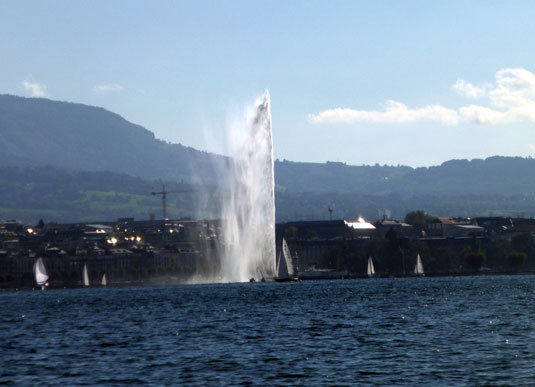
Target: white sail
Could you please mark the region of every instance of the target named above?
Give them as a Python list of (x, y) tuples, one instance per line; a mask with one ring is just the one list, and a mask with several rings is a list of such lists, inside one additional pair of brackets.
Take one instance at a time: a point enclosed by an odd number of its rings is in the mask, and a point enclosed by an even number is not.
[(421, 258), (419, 254), (417, 256), (417, 261), (414, 270), (414, 274), (424, 275), (424, 270)]
[(367, 275), (370, 277), (375, 275), (375, 271), (372, 258), (371, 255), (368, 260), (367, 271)]
[(288, 270), (286, 265), (286, 261), (283, 256), (282, 251), (278, 253), (276, 269), (277, 274), (277, 278), (281, 279), (282, 278), (288, 278)]
[(38, 258), (33, 267), (34, 275), (36, 283), (41, 286), (45, 284), (48, 280), (48, 275), (45, 268), (42, 258)]
[(102, 277), (101, 284), (103, 286), (107, 286), (107, 282), (106, 275), (105, 272)]
[(284, 237), (282, 243), (282, 248), (283, 256), (285, 260), (288, 274), (289, 277), (293, 277), (294, 275), (293, 259), (291, 253), (291, 252), (285, 239)]
[(284, 279), (293, 278), (294, 274), (293, 259), (289, 248), (285, 239), (283, 238), (282, 244), (282, 248), (277, 259), (276, 272), (277, 270), (277, 279)]
[(90, 285), (88, 273), (87, 266), (88, 265), (84, 264), (83, 273), (83, 284), (84, 286), (88, 286)]

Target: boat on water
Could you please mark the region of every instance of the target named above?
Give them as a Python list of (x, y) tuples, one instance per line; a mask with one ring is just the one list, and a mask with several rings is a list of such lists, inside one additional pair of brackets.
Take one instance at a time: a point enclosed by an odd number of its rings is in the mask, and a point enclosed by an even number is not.
[(107, 281), (106, 274), (104, 273), (101, 280), (101, 285), (103, 286), (107, 286)]
[(90, 286), (89, 276), (88, 275), (87, 264), (84, 264), (83, 273), (83, 285), (87, 287)]
[(367, 270), (367, 276), (370, 277), (375, 277), (375, 270), (373, 262), (371, 255), (368, 259)]
[(33, 268), (34, 276), (36, 282), (38, 286), (40, 286), (43, 291), (47, 285), (48, 287), (48, 275), (43, 261), (42, 258), (38, 258), (34, 264)]
[(282, 247), (277, 258), (277, 262), (276, 269), (277, 274), (275, 278), (276, 282), (281, 282), (296, 281), (293, 262), (292, 255), (285, 238), (283, 238), (282, 243)]
[(420, 254), (417, 254), (417, 259), (414, 270), (414, 275), (420, 276), (424, 276), (425, 275), (423, 266)]

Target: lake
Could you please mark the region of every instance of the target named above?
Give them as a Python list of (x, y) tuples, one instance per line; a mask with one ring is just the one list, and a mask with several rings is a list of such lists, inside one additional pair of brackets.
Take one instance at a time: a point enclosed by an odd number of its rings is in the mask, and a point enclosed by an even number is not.
[(260, 283), (117, 288), (102, 288), (0, 292), (0, 383), (62, 385), (99, 384), (268, 385), (489, 385), (518, 385), (535, 383), (535, 276), (496, 276), (425, 278), (370, 279), (284, 283)]

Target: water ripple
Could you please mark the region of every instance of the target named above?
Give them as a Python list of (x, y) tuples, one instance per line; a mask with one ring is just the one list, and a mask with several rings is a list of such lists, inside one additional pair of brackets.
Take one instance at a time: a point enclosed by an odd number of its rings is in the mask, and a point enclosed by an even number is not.
[(420, 278), (329, 281), (280, 284), (268, 283), (131, 288), (85, 289), (0, 292), (0, 383), (61, 385), (100, 384), (272, 385), (503, 385), (529, 385), (534, 381), (535, 347), (535, 307), (531, 302), (535, 295), (535, 276), (498, 277)]

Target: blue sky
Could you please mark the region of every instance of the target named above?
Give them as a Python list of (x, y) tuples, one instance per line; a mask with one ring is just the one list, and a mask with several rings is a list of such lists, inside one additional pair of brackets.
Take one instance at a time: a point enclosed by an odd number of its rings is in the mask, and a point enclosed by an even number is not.
[(226, 130), (236, 111), (267, 89), (271, 92), (275, 157), (297, 161), (340, 161), (353, 164), (435, 165), (452, 158), (482, 158), (494, 155), (530, 156), (535, 150), (535, 3), (527, 1), (207, 1), (0, 1), (0, 93), (49, 98), (101, 106), (153, 131), (158, 138), (220, 153)]

